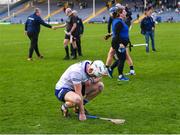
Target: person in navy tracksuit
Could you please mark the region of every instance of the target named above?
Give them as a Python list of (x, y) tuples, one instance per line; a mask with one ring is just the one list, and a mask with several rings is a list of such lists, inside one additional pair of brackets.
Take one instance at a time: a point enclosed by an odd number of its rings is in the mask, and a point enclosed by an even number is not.
[(152, 11), (152, 7), (149, 7), (145, 9), (145, 15), (146, 15), (141, 22), (141, 33), (145, 36), (146, 44), (147, 42), (146, 51), (148, 54), (149, 50), (149, 38), (151, 38), (152, 47), (152, 51), (154, 52), (156, 51), (155, 46), (154, 40), (154, 36), (155, 22), (154, 23), (152, 16), (151, 18)]
[(27, 19), (26, 23), (25, 24), (25, 33), (29, 38), (31, 42), (29, 50), (29, 53), (28, 60), (32, 60), (32, 56), (34, 51), (34, 49), (36, 53), (39, 58), (43, 58), (43, 57), (40, 53), (38, 47), (38, 38), (40, 31), (40, 25), (42, 25), (49, 28), (52, 28), (52, 26), (44, 22), (40, 16), (41, 16), (41, 12), (40, 9), (36, 8), (34, 14), (30, 15)]

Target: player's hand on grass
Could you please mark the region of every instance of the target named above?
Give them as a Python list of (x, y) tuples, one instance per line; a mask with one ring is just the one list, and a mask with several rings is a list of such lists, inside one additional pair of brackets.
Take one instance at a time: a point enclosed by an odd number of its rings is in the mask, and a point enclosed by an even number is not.
[(86, 116), (85, 113), (79, 113), (79, 120), (81, 121), (85, 121), (86, 120)]

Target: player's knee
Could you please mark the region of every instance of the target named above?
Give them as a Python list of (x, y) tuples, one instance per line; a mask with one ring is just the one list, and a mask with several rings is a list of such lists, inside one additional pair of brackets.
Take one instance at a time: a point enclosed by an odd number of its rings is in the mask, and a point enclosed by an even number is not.
[(98, 89), (97, 87), (98, 92), (102, 92), (104, 88), (104, 86), (103, 82), (99, 82), (98, 85)]
[(115, 52), (111, 49), (109, 52), (109, 56), (112, 57), (114, 56)]
[(75, 98), (74, 96), (74, 103), (78, 105), (79, 104), (81, 103), (81, 97), (80, 96), (76, 96)]
[(64, 44), (64, 47), (68, 46), (68, 41), (65, 40), (63, 44)]
[(75, 103), (68, 101), (65, 102), (69, 109), (70, 108), (75, 106)]

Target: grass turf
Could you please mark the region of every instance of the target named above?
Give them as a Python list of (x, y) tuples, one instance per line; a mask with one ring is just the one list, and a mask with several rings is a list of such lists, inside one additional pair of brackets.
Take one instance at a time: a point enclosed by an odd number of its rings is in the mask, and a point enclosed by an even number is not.
[[(117, 71), (115, 71), (113, 79), (105, 78), (103, 80), (105, 87), (103, 92), (86, 106), (90, 113), (98, 116), (114, 118), (125, 118), (127, 122), (123, 125), (115, 125), (109, 122), (95, 119), (89, 119), (84, 122), (79, 122), (72, 112), (71, 117), (67, 119), (62, 117), (59, 111), (59, 102), (54, 95), (54, 88), (56, 83), (61, 75), (67, 67), (76, 62), (87, 59), (92, 60), (100, 59), (105, 61), (110, 44), (110, 41), (106, 42), (103, 39), (107, 26), (101, 24), (85, 25), (85, 33), (82, 38), (83, 57), (76, 60), (63, 61), (64, 54), (63, 43), (64, 34), (63, 29), (54, 31), (43, 27), (39, 39), (39, 45), (40, 51), (46, 57), (42, 60), (38, 60), (34, 53), (34, 62), (26, 61), (29, 47), (29, 40), (23, 34), (23, 25), (0, 25), (0, 113), (0, 133), (76, 133), (146, 133), (180, 133), (180, 69), (180, 48), (179, 44), (180, 40), (180, 23), (163, 23), (156, 26), (155, 40), (157, 51), (156, 53), (151, 52), (146, 55), (144, 47), (136, 47), (132, 49), (131, 55), (135, 66), (136, 76), (130, 76), (130, 81), (126, 83), (121, 83), (117, 82)], [(144, 43), (144, 38), (140, 33), (139, 25), (135, 25), (130, 33), (132, 43)], [(125, 72), (130, 71), (126, 63)]]

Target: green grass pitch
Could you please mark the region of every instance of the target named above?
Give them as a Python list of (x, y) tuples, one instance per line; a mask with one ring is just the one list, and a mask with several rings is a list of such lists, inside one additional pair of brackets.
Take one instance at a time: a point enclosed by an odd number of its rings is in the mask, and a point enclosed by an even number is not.
[[(156, 25), (155, 39), (156, 47), (158, 52), (146, 54), (144, 47), (136, 47), (132, 49), (131, 55), (133, 59), (136, 72), (136, 76), (130, 76), (130, 81), (126, 83), (118, 83), (117, 78), (117, 70), (115, 70), (113, 80), (107, 77), (103, 79), (105, 86), (104, 91), (86, 106), (90, 113), (98, 116), (114, 118), (122, 118), (126, 120), (125, 125), (115, 125), (109, 122), (96, 119), (89, 119), (83, 122), (79, 121), (73, 112), (71, 112), (71, 118), (63, 118), (59, 110), (60, 103), (54, 95), (54, 88), (56, 83), (61, 75), (67, 67), (76, 62), (87, 59), (92, 60), (100, 59), (105, 61), (110, 45), (110, 40), (106, 42), (102, 39), (107, 30), (107, 25), (101, 24), (97, 24), (85, 25), (85, 33), (82, 38), (83, 57), (73, 60), (65, 61), (61, 59), (64, 57), (63, 41), (64, 35), (63, 28), (55, 31), (46, 28), (42, 28), (39, 39), (39, 44), (40, 52), (46, 57), (42, 60), (38, 60), (34, 53), (32, 62), (26, 61), (27, 57), (29, 45), (29, 40), (24, 35), (24, 25), (0, 25), (0, 133), (4, 134), (7, 133), (76, 133), (121, 133), (125, 134), (136, 133), (180, 133), (180, 23), (165, 23)], [(132, 43), (144, 43), (144, 38), (140, 33), (139, 25), (134, 25), (130, 33)], [(126, 63), (125, 72), (129, 72), (129, 68)]]

